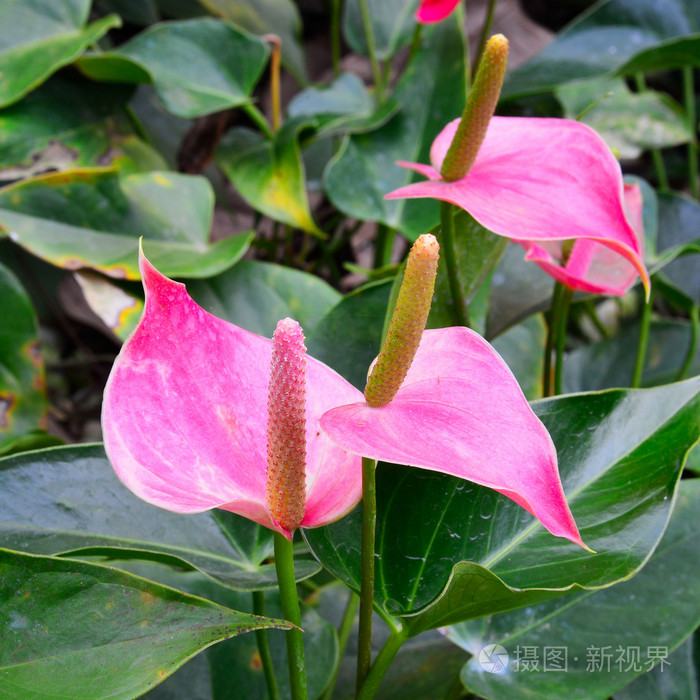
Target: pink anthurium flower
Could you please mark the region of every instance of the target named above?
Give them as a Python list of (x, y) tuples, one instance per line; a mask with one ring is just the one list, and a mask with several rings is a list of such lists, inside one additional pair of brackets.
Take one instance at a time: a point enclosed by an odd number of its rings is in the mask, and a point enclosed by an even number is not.
[[(533, 261), (558, 281), (573, 289), (597, 294), (624, 295), (637, 279), (637, 268), (625, 257), (598, 241), (580, 238), (572, 242), (568, 255), (564, 254), (566, 243), (562, 241), (535, 242), (531, 241), (516, 241), (526, 249), (526, 260)], [(640, 255), (644, 248), (644, 232), (642, 216), (642, 199), (641, 190), (638, 185), (624, 185), (624, 202), (626, 214), (639, 243)]]
[[(492, 117), (474, 163), (465, 177), (452, 181), (445, 181), (440, 173), (444, 159), (456, 132), (459, 119), (450, 122), (437, 137), (432, 145), (430, 157), (432, 165), (400, 162), (402, 166), (410, 168), (427, 177), (427, 181), (410, 184), (387, 194), (387, 198), (434, 198), (451, 203), (466, 210), (482, 225), (495, 233), (520, 242), (525, 240), (533, 258), (555, 258), (551, 245), (561, 246), (564, 241), (589, 241), (609, 248), (617, 257), (622, 256), (640, 276), (645, 287), (649, 289), (649, 276), (642, 260), (641, 242), (627, 218), (624, 205), (622, 176), (619, 165), (604, 141), (589, 127), (576, 121), (544, 118)], [(569, 271), (572, 280), (581, 276), (585, 262), (578, 263), (578, 252)], [(612, 289), (621, 288), (622, 284), (618, 279), (606, 285)], [(591, 257), (589, 248), (583, 246), (582, 257)]]
[(422, 0), (415, 16), (417, 21), (424, 24), (439, 22), (449, 16), (459, 3), (460, 0)]
[(321, 427), (340, 447), (375, 459), (413, 466), (456, 476), (493, 489), (512, 499), (536, 517), (552, 533), (585, 547), (566, 501), (558, 473), (556, 451), (547, 430), (534, 414), (510, 370), (495, 350), (476, 333), (466, 328), (456, 327), (425, 331), (412, 363), (399, 390), (388, 404), (375, 408), (362, 401), (332, 409), (321, 417)]
[[(272, 341), (243, 330), (206, 312), (191, 299), (184, 286), (160, 274), (142, 254), (139, 263), (147, 299), (141, 321), (124, 345), (114, 365), (105, 389), (102, 422), (106, 452), (120, 480), (140, 498), (161, 508), (180, 513), (194, 513), (216, 508), (231, 511), (290, 537), (292, 533), (272, 519), (266, 496), (268, 405)], [(361, 499), (361, 459), (333, 443), (318, 425), (322, 413), (337, 405), (362, 400), (362, 394), (326, 365), (308, 356), (306, 366), (306, 500), (301, 527), (317, 527), (333, 522), (351, 510)]]

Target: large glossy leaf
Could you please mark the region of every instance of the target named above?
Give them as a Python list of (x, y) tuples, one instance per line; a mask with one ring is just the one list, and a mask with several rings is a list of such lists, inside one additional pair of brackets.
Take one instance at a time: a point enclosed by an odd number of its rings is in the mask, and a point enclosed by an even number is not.
[(279, 320), (288, 316), (299, 322), (308, 338), (321, 320), (343, 297), (319, 277), (290, 268), (274, 264), (254, 261), (242, 261), (234, 267), (215, 277), (189, 282), (187, 288), (193, 299), (209, 312), (249, 331), (267, 337), (271, 337)]
[[(575, 119), (585, 111), (581, 120), (597, 131), (622, 160), (638, 158), (644, 150), (674, 146), (688, 142), (691, 137), (687, 124), (687, 120), (680, 106), (667, 96), (651, 91), (632, 93), (622, 79), (596, 79), (588, 81), (581, 81), (559, 88), (557, 96), (564, 106), (567, 117)], [(595, 107), (588, 109), (594, 103)]]
[[(640, 568), (658, 542), (670, 514), (674, 491), (687, 452), (700, 436), (700, 379), (682, 383), (651, 390), (605, 392), (555, 398), (532, 405), (552, 436), (557, 449), (562, 482), (583, 539), (598, 554), (586, 553), (566, 541), (552, 537), (519, 506), (496, 493), (464, 481), (409, 468), (380, 465), (377, 472), (378, 513), (375, 606), (380, 613), (401, 616), (411, 635), (431, 628), (547, 600), (571, 588), (596, 589), (627, 578)], [(320, 562), (357, 591), (359, 587), (359, 509), (338, 523), (305, 534), (308, 544)]]
[(384, 200), (384, 195), (412, 181), (413, 173), (394, 164), (397, 160), (428, 162), (431, 143), (447, 122), (460, 114), (464, 106), (464, 54), (463, 35), (454, 16), (438, 24), (423, 29), (424, 42), (409, 65), (394, 94), (394, 98), (401, 104), (400, 112), (382, 127), (370, 133), (349, 137), (326, 171), (325, 187), (329, 197), (338, 208), (349, 216), (381, 222), (399, 230), (412, 239), (434, 227), (439, 219), (439, 207), (437, 201), (404, 199), (398, 200)]
[(509, 75), (504, 86), (503, 97), (512, 97), (549, 91), (566, 82), (612, 74), (641, 52), (661, 47), (669, 40), (695, 33), (700, 29), (700, 13), (694, 0), (666, 0), (662, 3), (651, 0), (602, 0), (563, 30), (552, 43), (536, 56)]
[[(381, 60), (390, 59), (398, 49), (409, 41), (415, 26), (414, 14), (418, 4), (417, 0), (365, 0), (373, 37), (375, 54)], [(345, 38), (355, 52), (368, 55), (368, 45), (360, 0), (347, 0), (344, 4), (343, 27)]]
[[(119, 482), (100, 445), (42, 450), (0, 460), (0, 514), (0, 546), (41, 554), (97, 553), (124, 558), (139, 558), (163, 560), (188, 568), (196, 568), (223, 585), (242, 590), (257, 590), (276, 586), (276, 576), (273, 565), (263, 563), (272, 552), (272, 532), (230, 513), (216, 511), (186, 516), (172, 513), (150, 506), (133, 495)], [(319, 568), (308, 562), (298, 562), (297, 575), (302, 578), (312, 575)]]
[(225, 21), (205, 18), (179, 22), (165, 22), (157, 24), (111, 52), (85, 55), (78, 63), (78, 67), (88, 76), (96, 80), (132, 83), (153, 82), (158, 94), (169, 111), (181, 117), (195, 117), (252, 102), (250, 95), (267, 61), (268, 51), (265, 42), (240, 31)]
[(37, 335), (37, 320), (29, 297), (13, 273), (0, 263), (0, 296), (2, 307), (2, 322), (0, 326), (0, 450), (18, 437), (28, 432), (47, 427), (47, 409), (43, 358)]
[(206, 277), (229, 267), (242, 256), (250, 241), (252, 234), (240, 234), (213, 244), (208, 243), (214, 198), (211, 186), (205, 178), (168, 172), (139, 173), (120, 177), (112, 171), (76, 170), (45, 176), (0, 189), (0, 230), (21, 246), (55, 265), (69, 269), (92, 267), (112, 277), (123, 279), (139, 279), (137, 262), (139, 237), (145, 237), (144, 250), (166, 275), (187, 277)]
[(698, 26), (696, 21), (695, 26), (696, 33), (690, 36), (666, 40), (637, 54), (617, 70), (620, 75), (631, 75), (666, 70), (677, 69), (688, 66), (700, 67), (700, 36), (697, 32)]
[[(460, 625), (453, 633), (474, 656), (463, 669), (462, 681), (470, 690), (493, 700), (522, 700), (535, 697), (545, 700), (566, 697), (575, 700), (603, 700), (653, 666), (668, 663), (667, 655), (686, 638), (700, 622), (700, 580), (697, 575), (700, 559), (697, 539), (700, 534), (700, 520), (696, 517), (700, 506), (700, 480), (682, 481), (675, 508), (665, 535), (648, 563), (633, 579), (603, 590), (582, 592), (538, 606)], [(478, 663), (480, 651), (486, 644), (501, 643), (512, 659), (505, 673), (488, 673)], [(545, 649), (560, 648), (566, 671), (546, 673), (543, 668)], [(530, 647), (530, 658), (540, 658), (539, 671), (528, 670), (522, 661), (525, 647)], [(514, 664), (519, 654), (521, 663)]]
[[(640, 329), (638, 323), (622, 329), (616, 336), (597, 343), (583, 346), (566, 355), (563, 368), (563, 387), (565, 393), (630, 386), (637, 354), (629, 350), (637, 347)], [(646, 359), (641, 386), (654, 386), (674, 381), (690, 347), (692, 335), (690, 324), (684, 320), (667, 320), (651, 321)], [(700, 348), (698, 348), (686, 376), (700, 375)]]
[(285, 66), (303, 83), (306, 78), (305, 57), (299, 41), (301, 22), (298, 9), (292, 0), (198, 0), (201, 4), (214, 14), (229, 20), (243, 29), (256, 35), (275, 34), (281, 39), (282, 60)]
[(3, 643), (0, 647), (0, 694), (8, 700), (66, 697), (79, 698), (134, 698), (160, 682), (193, 655), (216, 642), (255, 630), (269, 628), (288, 629), (292, 626), (283, 620), (264, 618), (234, 611), (211, 602), (108, 567), (81, 562), (0, 550), (0, 596), (2, 603), (0, 621), (3, 631)]
[(302, 117), (287, 122), (270, 140), (254, 130), (242, 127), (229, 130), (216, 152), (216, 161), (241, 195), (253, 208), (274, 219), (321, 237), (326, 237), (318, 228), (311, 215), (307, 198), (304, 169), (299, 146), (299, 134), (312, 123), (307, 118)]
[(37, 0), (31, 3), (24, 0), (5, 0), (0, 5), (0, 107), (13, 103), (40, 84), (59, 68), (72, 62), (89, 46), (97, 41), (111, 28), (121, 26), (121, 20), (115, 15), (110, 15), (86, 26), (91, 0)]
[(0, 180), (16, 180), (45, 172), (83, 166), (102, 167), (113, 163), (121, 169), (163, 169), (167, 167), (161, 156), (136, 136), (126, 113), (125, 108), (133, 89), (129, 87), (109, 86), (57, 76), (17, 104), (4, 110), (0, 119)]

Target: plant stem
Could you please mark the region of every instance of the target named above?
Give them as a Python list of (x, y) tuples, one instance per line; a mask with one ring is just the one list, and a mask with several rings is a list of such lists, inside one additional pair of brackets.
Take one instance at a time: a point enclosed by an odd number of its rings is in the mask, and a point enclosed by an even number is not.
[(358, 0), (361, 13), (366, 42), (374, 79), (377, 103), (380, 104), (384, 101), (384, 88), (381, 69), (376, 54), (376, 50), (374, 33), (371, 18), (367, 4), (367, 0)]
[[(338, 632), (339, 648), (339, 660), (343, 658), (352, 629), (354, 620), (360, 601), (359, 597), (351, 590), (341, 624)], [(340, 668), (340, 663), (339, 661), (323, 696), (322, 700), (331, 700), (335, 687)]]
[(691, 308), (689, 313), (691, 325), (691, 339), (684, 363), (679, 372), (676, 381), (682, 380), (690, 368), (694, 359), (697, 350), (700, 333), (700, 305), (694, 304)]
[(413, 33), (410, 46), (409, 57), (409, 62), (420, 48), (422, 31), (422, 23), (416, 23)]
[(308, 700), (305, 664), (304, 660), (303, 633), (301, 629), (301, 615), (294, 573), (293, 548), (292, 543), (279, 533), (274, 532), (274, 545), (275, 563), (284, 618), (295, 625), (298, 629), (289, 630), (286, 637), (288, 665), (292, 700)]
[(371, 661), (371, 648), (373, 605), (375, 560), (376, 497), (375, 473), (376, 469), (376, 460), (363, 457), (362, 462), (363, 486), (363, 511), (361, 565), (361, 585), (358, 642), (358, 655), (356, 685), (358, 693), (370, 669)]
[(474, 74), (476, 74), (490, 30), (492, 25), (495, 7), (497, 0), (489, 0), (489, 5), (479, 41), (478, 48), (475, 60), (472, 70)]
[(380, 268), (391, 264), (391, 259), (395, 237), (395, 230), (383, 224), (378, 224), (375, 241), (374, 262), (374, 268)]
[(389, 666), (398, 651), (407, 638), (407, 633), (403, 630), (393, 630), (390, 636), (380, 651), (365, 680), (357, 695), (357, 700), (372, 700), (374, 697)]
[(688, 145), (688, 168), (689, 184), (692, 196), (696, 199), (700, 197), (700, 186), (698, 176), (698, 157), (697, 124), (695, 105), (694, 82), (693, 66), (687, 65), (683, 67), (683, 81), (685, 110), (689, 128), (691, 139)]
[[(255, 632), (258, 649), (260, 656), (264, 675), (267, 687), (269, 700), (279, 700), (279, 692), (273, 664), (271, 658), (266, 630), (256, 630)], [(265, 609), (264, 594), (261, 590), (252, 592), (253, 604), (253, 611), (255, 615), (265, 616)]]
[(649, 300), (645, 303), (642, 314), (636, 359), (631, 382), (631, 388), (637, 388), (640, 386), (648, 347), (649, 333), (653, 303), (653, 286), (650, 291)]
[(458, 325), (470, 327), (468, 309), (463, 295), (456, 256), (454, 236), (454, 223), (453, 219), (454, 207), (450, 203), (441, 202), (441, 230), (438, 238), (440, 245), (440, 249), (444, 259), (453, 306), (454, 317)]
[(333, 74), (335, 78), (340, 74), (340, 12), (341, 8), (340, 4), (340, 0), (330, 0), (331, 11), (330, 26), (330, 34)]
[[(667, 172), (665, 167), (661, 150), (656, 148), (650, 150), (660, 190), (665, 191), (669, 190), (669, 184)], [(641, 72), (634, 75), (637, 88), (640, 93), (646, 91), (646, 85), (644, 76)]]
[(253, 122), (255, 123), (264, 135), (268, 138), (272, 138), (273, 133), (264, 115), (252, 104), (247, 104), (241, 105), (242, 108)]
[[(555, 283), (548, 323), (548, 329), (544, 360), (543, 389), (543, 397), (551, 397), (561, 392), (561, 377), (568, 311), (572, 293), (569, 288), (557, 281)], [(556, 350), (556, 363), (553, 372), (552, 363), (552, 356)]]
[(281, 125), (281, 99), (280, 82), (281, 60), (281, 42), (279, 36), (270, 34), (265, 37), (272, 47), (271, 53), (270, 74), (270, 91), (272, 115), (272, 126), (273, 132), (277, 132)]
[(567, 324), (573, 291), (570, 287), (563, 285), (563, 289), (561, 297), (558, 324), (558, 328), (556, 332), (556, 358), (555, 369), (554, 390), (556, 396), (562, 394), (562, 385), (563, 361), (565, 349)]

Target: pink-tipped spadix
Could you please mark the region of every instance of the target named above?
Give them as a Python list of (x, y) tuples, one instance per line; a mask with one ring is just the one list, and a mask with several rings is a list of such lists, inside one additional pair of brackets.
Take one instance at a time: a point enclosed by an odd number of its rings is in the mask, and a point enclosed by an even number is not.
[(508, 367), (495, 350), (475, 332), (465, 328), (426, 330), (401, 388), (391, 402), (375, 409), (362, 402), (329, 410), (321, 419), (321, 427), (341, 447), (375, 459), (418, 467), (459, 477), (493, 489), (509, 497), (531, 513), (552, 533), (585, 547), (565, 498), (558, 472), (556, 450), (546, 429), (533, 412)]
[(436, 138), (431, 149), (431, 165), (399, 162), (427, 177), (427, 181), (414, 183), (391, 192), (386, 198), (434, 198), (451, 203), (466, 210), (487, 229), (516, 241), (526, 241), (533, 246), (571, 240), (586, 240), (606, 246), (613, 253), (626, 259), (640, 277), (648, 294), (649, 276), (643, 262), (640, 241), (626, 215), (621, 170), (611, 151), (594, 130), (576, 121), (546, 118), (493, 117), (472, 167), (465, 177), (451, 182), (445, 181), (440, 174), (444, 159), (456, 132), (459, 120), (449, 123)]
[[(290, 537), (292, 533), (271, 518), (266, 494), (268, 403), (272, 342), (209, 314), (191, 299), (184, 286), (160, 274), (142, 254), (139, 261), (146, 297), (142, 319), (115, 362), (105, 390), (102, 424), (107, 455), (121, 481), (144, 501), (178, 513), (194, 513), (216, 508), (227, 509)], [(362, 400), (362, 394), (322, 362), (306, 357), (306, 468), (305, 507), (300, 527), (318, 527), (334, 521), (350, 511), (361, 499), (361, 459), (333, 443), (319, 428), (320, 415), (334, 406)]]

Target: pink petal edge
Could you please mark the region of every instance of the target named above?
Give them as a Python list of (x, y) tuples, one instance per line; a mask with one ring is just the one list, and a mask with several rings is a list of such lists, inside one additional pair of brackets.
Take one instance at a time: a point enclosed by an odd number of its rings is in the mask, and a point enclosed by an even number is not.
[(439, 22), (449, 16), (459, 3), (460, 0), (422, 0), (415, 16), (418, 22), (426, 24)]

